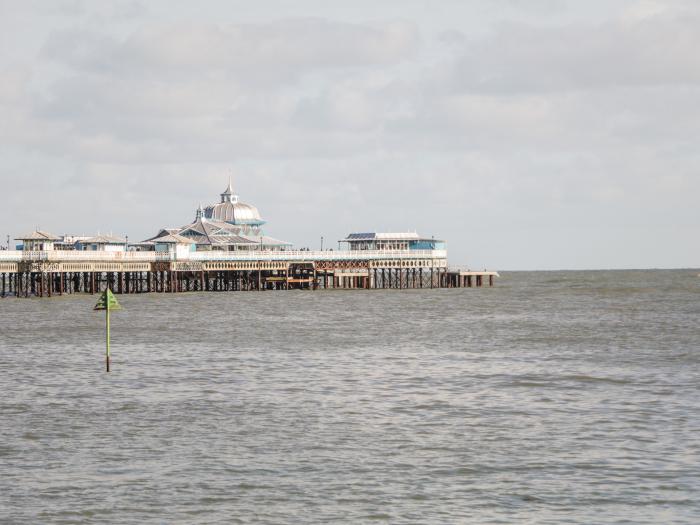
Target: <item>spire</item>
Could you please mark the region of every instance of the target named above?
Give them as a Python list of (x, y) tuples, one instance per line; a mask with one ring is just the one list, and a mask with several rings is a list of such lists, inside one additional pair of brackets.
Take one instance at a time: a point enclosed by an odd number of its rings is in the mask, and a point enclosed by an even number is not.
[(221, 203), (230, 202), (236, 203), (238, 200), (238, 196), (234, 194), (231, 177), (229, 177), (229, 182), (227, 187), (225, 191), (221, 195)]
[(203, 220), (204, 218), (204, 211), (201, 202), (200, 203), (196, 213), (196, 220)]

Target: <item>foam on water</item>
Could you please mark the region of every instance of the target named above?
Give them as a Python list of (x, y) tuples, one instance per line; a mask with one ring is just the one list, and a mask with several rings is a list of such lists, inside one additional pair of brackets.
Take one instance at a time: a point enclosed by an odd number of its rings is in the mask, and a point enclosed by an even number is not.
[(125, 309), (112, 315), (113, 373), (103, 373), (103, 314), (92, 312), (95, 296), (0, 300), (0, 521), (10, 523), (308, 523), (318, 522), (509, 523), (700, 523), (700, 376), (700, 281), (696, 271), (556, 272), (504, 274), (495, 288), (421, 291), (248, 292), (119, 297)]

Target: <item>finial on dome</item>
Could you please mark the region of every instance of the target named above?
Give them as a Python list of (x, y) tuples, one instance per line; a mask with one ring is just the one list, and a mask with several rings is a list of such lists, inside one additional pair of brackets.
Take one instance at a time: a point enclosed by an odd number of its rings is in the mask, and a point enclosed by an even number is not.
[(232, 197), (234, 194), (232, 184), (232, 180), (230, 176), (228, 185), (226, 189), (221, 195), (222, 199), (221, 201), (222, 203), (226, 202), (230, 202), (232, 201)]
[(230, 176), (228, 186), (225, 191), (221, 195), (221, 203), (230, 202), (234, 204), (238, 202), (238, 196), (233, 192), (232, 180)]

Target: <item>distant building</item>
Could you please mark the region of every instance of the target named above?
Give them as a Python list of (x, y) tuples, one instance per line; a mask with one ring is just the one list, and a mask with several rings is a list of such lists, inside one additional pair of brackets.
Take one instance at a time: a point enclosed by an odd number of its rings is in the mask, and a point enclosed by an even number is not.
[(62, 235), (60, 242), (55, 243), (54, 250), (77, 250), (76, 246), (80, 241), (84, 241), (91, 238), (91, 236)]
[(348, 249), (353, 250), (441, 250), (445, 249), (445, 241), (422, 237), (416, 233), (412, 232), (404, 233), (386, 233), (370, 232), (368, 233), (352, 233), (340, 242), (347, 243)]
[(110, 235), (98, 235), (94, 237), (82, 238), (74, 242), (74, 249), (82, 251), (95, 251), (118, 252), (126, 251), (127, 243), (126, 239)]
[(155, 252), (167, 252), (174, 253), (178, 256), (181, 257), (185, 256), (191, 252), (196, 251), (196, 244), (193, 240), (175, 233), (168, 233), (157, 238), (152, 241)]
[(94, 237), (69, 235), (58, 236), (42, 231), (38, 230), (29, 234), (15, 238), (23, 243), (17, 247), (25, 251), (68, 251), (72, 250), (85, 251), (100, 251), (117, 252), (126, 250), (126, 240), (121, 238), (110, 235), (98, 235)]
[[(155, 236), (134, 245), (140, 250), (161, 251), (166, 247), (171, 251), (184, 250), (185, 243), (182, 238), (186, 239), (188, 246), (194, 246), (193, 250), (199, 251), (282, 250), (290, 248), (292, 244), (265, 235), (261, 227), (266, 223), (255, 206), (241, 202), (238, 195), (234, 193), (230, 181), (228, 186), (221, 195), (221, 201), (205, 208), (199, 207), (194, 222), (178, 228), (162, 228)], [(162, 242), (165, 238), (169, 242)]]
[(17, 237), (16, 240), (22, 241), (21, 249), (24, 251), (53, 251), (55, 244), (61, 241), (60, 237), (54, 235), (44, 231), (37, 230), (32, 233)]

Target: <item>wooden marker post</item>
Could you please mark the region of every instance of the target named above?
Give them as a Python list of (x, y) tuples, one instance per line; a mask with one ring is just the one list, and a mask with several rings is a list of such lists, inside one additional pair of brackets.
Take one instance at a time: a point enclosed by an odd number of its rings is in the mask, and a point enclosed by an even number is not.
[(122, 309), (109, 287), (102, 293), (94, 309), (95, 310), (104, 310), (106, 313), (106, 371), (110, 373), (110, 311), (114, 311)]

